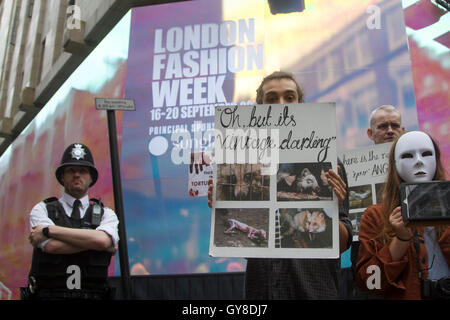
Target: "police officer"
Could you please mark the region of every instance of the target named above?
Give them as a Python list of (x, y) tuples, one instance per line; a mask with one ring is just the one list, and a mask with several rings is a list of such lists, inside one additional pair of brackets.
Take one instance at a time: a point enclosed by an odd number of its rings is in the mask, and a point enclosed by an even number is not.
[(30, 214), (31, 232), (28, 239), (34, 248), (28, 288), (22, 290), (22, 299), (108, 299), (111, 292), (107, 284), (107, 271), (112, 255), (116, 252), (118, 241), (118, 220), (116, 215), (111, 209), (104, 207), (100, 201), (88, 198), (88, 189), (97, 182), (98, 175), (91, 152), (88, 147), (80, 143), (74, 143), (69, 146), (63, 154), (60, 166), (56, 170), (55, 175), (60, 184), (65, 188), (61, 198), (49, 198), (35, 205)]

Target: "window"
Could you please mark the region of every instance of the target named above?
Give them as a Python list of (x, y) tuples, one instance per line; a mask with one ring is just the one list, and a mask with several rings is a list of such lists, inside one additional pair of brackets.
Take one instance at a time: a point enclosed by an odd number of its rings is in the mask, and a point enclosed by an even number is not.
[(45, 53), (46, 39), (44, 38), (41, 45), (40, 58), (38, 74), (37, 81), (39, 83), (41, 79), (43, 70), (43, 66)]
[(36, 1), (32, 0), (29, 0), (28, 2), (27, 13), (27, 17), (30, 18), (31, 18), (33, 13), (34, 3)]
[(16, 41), (17, 31), (19, 16), (19, 7), (20, 6), (16, 5), (14, 16), (13, 25), (12, 23), (12, 28), (10, 36), (10, 43), (11, 45), (15, 45)]

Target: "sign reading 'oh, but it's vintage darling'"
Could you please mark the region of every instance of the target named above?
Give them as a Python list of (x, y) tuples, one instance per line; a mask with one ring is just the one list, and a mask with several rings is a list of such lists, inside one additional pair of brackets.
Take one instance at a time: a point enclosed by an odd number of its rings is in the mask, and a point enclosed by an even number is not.
[(214, 183), (214, 201), (211, 228), (210, 251), (211, 256), (240, 257), (317, 258), (337, 258), (339, 254), (338, 216), (338, 205), (337, 200), (326, 180), (325, 173), (330, 169), (337, 171), (336, 132), (336, 112), (334, 103), (300, 103), (302, 104), (274, 105), (219, 106), (215, 109)]

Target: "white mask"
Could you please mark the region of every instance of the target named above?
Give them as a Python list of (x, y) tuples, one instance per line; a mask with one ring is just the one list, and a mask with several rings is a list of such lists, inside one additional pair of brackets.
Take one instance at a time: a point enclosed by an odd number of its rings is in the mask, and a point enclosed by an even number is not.
[(435, 149), (431, 138), (425, 133), (418, 131), (412, 131), (401, 136), (397, 142), (395, 149), (395, 163), (398, 174), (405, 182), (411, 182), (409, 183), (432, 181), (436, 171), (436, 164)]

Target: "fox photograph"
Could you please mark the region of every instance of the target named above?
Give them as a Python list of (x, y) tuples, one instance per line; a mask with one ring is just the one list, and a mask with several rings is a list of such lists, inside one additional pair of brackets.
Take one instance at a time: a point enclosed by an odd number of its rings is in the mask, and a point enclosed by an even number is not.
[(216, 199), (220, 201), (266, 201), (270, 200), (270, 177), (267, 175), (262, 175), (261, 171), (264, 165), (260, 164), (219, 164), (217, 171), (217, 190)]
[(275, 243), (279, 243), (281, 248), (332, 248), (332, 210), (323, 208), (279, 208), (276, 213), (279, 217), (280, 228), (279, 233), (275, 232), (275, 236), (281, 239), (275, 239)]
[(284, 163), (279, 165), (277, 175), (277, 201), (299, 201), (322, 200), (332, 200), (332, 190), (326, 179), (325, 174), (331, 167), (331, 162), (326, 162), (324, 163)]
[(216, 209), (215, 214), (214, 237), (214, 242), (217, 247), (262, 247), (267, 248), (268, 246), (269, 209), (252, 209), (223, 208), (221, 209)]

